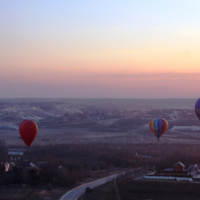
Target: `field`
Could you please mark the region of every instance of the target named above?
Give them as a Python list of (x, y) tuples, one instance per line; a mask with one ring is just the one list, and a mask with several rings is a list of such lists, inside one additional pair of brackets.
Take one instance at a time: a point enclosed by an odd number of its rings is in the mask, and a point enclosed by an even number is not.
[(36, 188), (30, 187), (32, 188), (27, 187), (15, 186), (10, 186), (9, 188), (1, 189), (0, 192), (0, 199), (7, 200), (12, 200), (31, 199), (44, 200), (42, 199), (56, 200), (60, 199), (60, 198), (67, 190), (66, 188), (58, 187), (51, 187), (47, 186), (43, 187), (34, 187)]
[[(119, 194), (121, 200), (145, 200), (149, 199), (154, 200), (170, 200), (174, 199), (179, 200), (199, 200), (200, 192), (200, 184), (189, 183), (185, 182), (178, 182), (156, 181), (147, 181), (143, 179), (138, 181), (128, 180), (124, 179), (126, 180), (119, 180), (117, 183)], [(84, 194), (79, 200), (102, 200), (100, 199), (109, 200), (115, 200), (116, 198), (116, 193), (113, 182), (111, 183), (106, 185), (95, 188), (92, 192), (88, 194)]]
[[(90, 131), (86, 129), (78, 129), (74, 128), (72, 129), (65, 128), (61, 129), (40, 129), (36, 138), (33, 144), (45, 145), (50, 144), (74, 144), (97, 143), (113, 143), (118, 144), (116, 143), (123, 144), (130, 143), (134, 144), (143, 143), (143, 144), (152, 143), (158, 144), (157, 139), (154, 134), (148, 131), (145, 133), (141, 132), (137, 133), (133, 131), (123, 132), (112, 132)], [(178, 133), (168, 132), (163, 135), (160, 139), (160, 143), (167, 144), (200, 144), (200, 134), (195, 132), (191, 133)], [(6, 145), (24, 145), (24, 144), (19, 134), (18, 130), (0, 130), (0, 138), (6, 141)]]
[(28, 99), (8, 100), (0, 100), (0, 139), (5, 140), (6, 145), (24, 145), (20, 137), (18, 130), (19, 125), (23, 119), (32, 119), (38, 124), (39, 132), (33, 144), (45, 145), (52, 144), (75, 144), (96, 143), (109, 143), (124, 144), (129, 143), (133, 144), (142, 143), (157, 143), (157, 139), (153, 133), (149, 130), (149, 122), (156, 117), (162, 117), (169, 121), (169, 128), (165, 134), (161, 137), (160, 142), (168, 144), (199, 144), (200, 138), (200, 131), (186, 131), (172, 132), (174, 126), (199, 126), (199, 122), (195, 114), (194, 109), (195, 99), (154, 99), (150, 100), (134, 99), (87, 99), (83, 100), (79, 99)]
[(116, 194), (113, 182), (111, 182), (106, 184), (93, 189), (94, 190), (90, 193), (82, 195), (78, 200), (103, 200), (101, 199), (108, 200), (116, 200)]

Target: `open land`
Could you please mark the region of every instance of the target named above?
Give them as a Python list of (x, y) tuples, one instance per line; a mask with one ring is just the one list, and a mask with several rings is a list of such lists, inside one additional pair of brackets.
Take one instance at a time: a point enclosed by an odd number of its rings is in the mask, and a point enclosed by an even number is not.
[[(143, 144), (150, 143), (158, 143), (157, 138), (150, 132), (145, 133), (123, 132), (97, 132), (89, 131), (81, 129), (73, 129), (69, 130), (65, 129), (40, 129), (36, 138), (33, 144), (41, 145), (56, 144), (75, 144), (98, 143), (114, 143), (125, 144), (129, 143), (132, 144), (145, 143)], [(200, 132), (182, 132), (176, 133), (172, 132), (170, 133), (165, 133), (162, 137), (159, 142), (163, 144), (200, 144)], [(0, 132), (0, 138), (5, 140), (7, 145), (18, 145), (22, 146), (24, 144), (19, 134), (18, 130), (4, 130)]]
[[(120, 199), (133, 200), (131, 199), (138, 200), (145, 200), (149, 199), (158, 200), (162, 199), (163, 200), (169, 200), (173, 199), (182, 200), (198, 200), (199, 198), (200, 192), (200, 184), (193, 184), (186, 182), (178, 182), (178, 183), (173, 181), (169, 182), (165, 181), (150, 181), (142, 180), (136, 181), (129, 179), (125, 179), (123, 180), (118, 180), (117, 185), (119, 193)], [(107, 200), (115, 200), (116, 198), (116, 190), (113, 182), (112, 182), (105, 185), (95, 188), (91, 193), (87, 193), (78, 199), (81, 200), (98, 200), (102, 199)]]
[[(51, 144), (92, 143), (157, 143), (155, 135), (149, 129), (149, 123), (152, 119), (157, 117), (164, 118), (169, 122), (169, 129), (161, 138), (160, 142), (165, 143), (190, 144), (199, 144), (200, 134), (200, 130), (191, 130), (186, 128), (193, 126), (199, 127), (199, 122), (195, 114), (194, 109), (195, 99), (151, 99), (147, 100), (141, 99), (68, 99), (2, 99), (0, 102), (0, 138), (5, 140), (7, 145), (24, 145), (20, 137), (18, 130), (19, 124), (25, 119), (33, 120), (38, 124), (39, 130), (38, 134), (33, 144), (38, 144), (42, 145)], [(173, 131), (175, 126), (185, 126), (185, 129)]]
[(33, 187), (26, 187), (22, 188), (21, 186), (11, 186), (11, 187), (3, 189), (0, 190), (0, 199), (4, 200), (8, 200), (12, 199), (14, 200), (27, 199), (35, 199), (39, 200), (48, 199), (54, 199), (54, 200), (58, 199), (65, 193), (67, 189), (62, 187)]
[[(26, 196), (35, 192), (36, 196), (34, 198), (39, 200), (44, 198), (55, 199), (61, 196), (65, 191), (79, 183), (91, 180), (105, 176), (109, 173), (115, 173), (117, 168), (129, 168), (143, 166), (150, 166), (155, 165), (157, 169), (173, 166), (174, 163), (180, 160), (188, 166), (193, 163), (199, 163), (199, 152), (200, 136), (199, 121), (195, 115), (194, 109), (195, 99), (171, 99), (149, 100), (127, 99), (113, 99), (79, 100), (75, 99), (71, 100), (67, 99), (9, 99), (0, 100), (0, 137), (1, 141), (5, 141), (6, 149), (2, 146), (4, 153), (0, 152), (4, 157), (0, 158), (8, 162), (8, 158), (7, 149), (20, 147), (21, 148), (25, 147), (24, 143), (20, 136), (18, 129), (20, 123), (25, 119), (34, 120), (38, 125), (39, 130), (37, 136), (32, 145), (29, 155), (34, 163), (40, 161), (47, 163), (40, 175), (38, 183), (41, 181), (46, 184), (50, 181), (54, 183), (51, 188), (43, 188), (33, 189), (33, 187), (26, 188), (26, 193), (22, 193)], [(169, 130), (161, 137), (159, 143), (156, 137), (149, 129), (149, 123), (152, 119), (157, 117), (164, 118), (169, 122)], [(123, 189), (124, 185), (119, 183), (120, 191), (123, 198), (128, 200), (128, 194), (135, 199), (164, 199), (161, 192), (156, 196), (147, 191), (146, 196), (135, 192), (132, 195), (131, 191), (140, 190), (131, 181), (130, 186), (131, 188)], [(97, 192), (104, 192), (95, 196), (112, 199), (113, 189), (112, 185), (103, 187)], [(9, 198), (25, 198), (16, 191), (14, 196), (9, 196)], [(196, 191), (200, 190), (196, 188), (193, 193), (190, 199), (196, 199)], [(23, 175), (16, 178), (23, 185)], [(9, 189), (2, 189), (2, 195), (6, 195)], [(141, 191), (145, 190), (147, 186), (145, 182), (141, 187)], [(18, 190), (22, 192), (23, 188), (9, 188), (14, 191)], [(58, 173), (58, 166), (63, 166), (62, 170)], [(186, 199), (188, 194), (178, 195)], [(52, 158), (54, 161), (54, 165), (50, 165)], [(176, 197), (175, 191), (170, 196)], [(18, 174), (23, 173), (19, 169)], [(11, 184), (14, 180), (9, 179)], [(184, 188), (186, 185), (180, 185)], [(18, 173), (14, 173), (13, 177)]]

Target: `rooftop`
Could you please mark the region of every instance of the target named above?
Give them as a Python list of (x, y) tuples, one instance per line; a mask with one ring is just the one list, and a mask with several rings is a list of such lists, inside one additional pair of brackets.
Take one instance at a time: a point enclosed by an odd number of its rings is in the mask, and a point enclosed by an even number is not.
[(181, 162), (180, 161), (178, 162), (173, 166), (180, 165), (184, 167), (186, 166)]

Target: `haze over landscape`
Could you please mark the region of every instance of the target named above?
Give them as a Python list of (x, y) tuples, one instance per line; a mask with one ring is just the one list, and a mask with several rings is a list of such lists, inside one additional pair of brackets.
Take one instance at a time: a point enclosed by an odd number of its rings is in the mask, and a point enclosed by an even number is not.
[[(36, 144), (56, 144), (85, 143), (92, 142), (96, 144), (100, 142), (121, 143), (152, 143), (156, 142), (154, 134), (152, 134), (149, 128), (149, 122), (154, 118), (161, 116), (169, 121), (169, 131), (162, 138), (164, 143), (198, 143), (198, 130), (194, 131), (186, 130), (180, 135), (172, 128), (175, 126), (184, 124), (184, 126), (198, 126), (199, 124), (193, 108), (196, 99), (153, 99), (149, 100), (141, 99), (9, 99), (0, 101), (0, 135), (9, 145), (14, 144), (23, 145), (23, 142), (19, 136), (18, 131), (19, 124), (25, 119), (33, 120), (38, 123), (39, 133), (33, 145)], [(12, 137), (7, 139), (8, 134)], [(192, 137), (190, 135), (192, 131)]]

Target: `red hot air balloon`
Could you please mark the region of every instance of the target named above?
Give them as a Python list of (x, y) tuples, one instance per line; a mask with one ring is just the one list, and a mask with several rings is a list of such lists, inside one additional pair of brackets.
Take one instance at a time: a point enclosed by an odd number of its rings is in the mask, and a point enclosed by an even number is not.
[(21, 137), (26, 145), (28, 145), (29, 148), (37, 135), (38, 130), (38, 126), (37, 125), (34, 121), (30, 120), (25, 120), (21, 122), (19, 126), (19, 132), (21, 136)]

